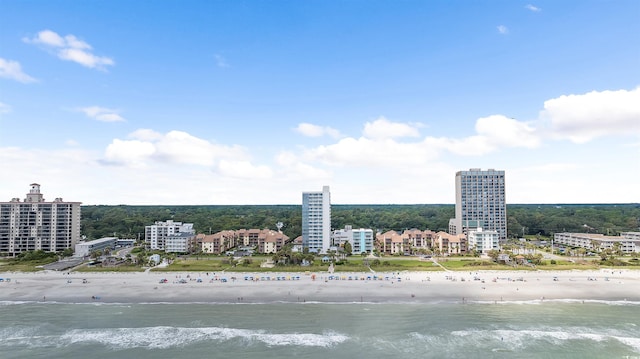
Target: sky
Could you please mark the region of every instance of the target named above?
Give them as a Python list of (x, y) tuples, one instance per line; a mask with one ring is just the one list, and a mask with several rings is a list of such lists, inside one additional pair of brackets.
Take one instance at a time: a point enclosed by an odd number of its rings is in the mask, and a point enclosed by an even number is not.
[(39, 183), (47, 202), (59, 197), (89, 205), (166, 205), (301, 204), (303, 191), (319, 191), (328, 184), (334, 204), (410, 204), (455, 203), (455, 172), (475, 168), (505, 170), (507, 203), (640, 203), (640, 2), (635, 0), (499, 1), (328, 0), (290, 1), (99, 1), (0, 0), (0, 201), (24, 199), (31, 183)]

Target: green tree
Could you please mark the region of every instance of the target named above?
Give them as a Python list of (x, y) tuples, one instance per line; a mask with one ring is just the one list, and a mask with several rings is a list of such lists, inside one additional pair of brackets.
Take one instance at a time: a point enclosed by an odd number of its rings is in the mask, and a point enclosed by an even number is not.
[(344, 244), (343, 249), (347, 256), (351, 256), (352, 254), (352, 246), (350, 242), (348, 241), (347, 240)]

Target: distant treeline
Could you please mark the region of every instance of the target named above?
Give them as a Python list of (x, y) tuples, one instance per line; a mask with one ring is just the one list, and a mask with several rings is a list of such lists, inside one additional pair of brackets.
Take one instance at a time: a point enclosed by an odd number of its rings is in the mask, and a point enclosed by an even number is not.
[[(197, 233), (215, 233), (222, 230), (261, 228), (276, 229), (276, 223), (280, 222), (284, 223), (283, 232), (292, 239), (301, 235), (301, 205), (228, 205), (206, 206), (120, 206), (82, 206), (82, 234), (89, 239), (95, 239), (107, 236), (117, 236), (123, 238), (144, 238), (144, 227), (158, 221), (170, 220), (193, 223)], [(515, 238), (523, 235), (549, 235), (559, 232), (589, 232), (615, 235), (625, 231), (638, 231), (640, 226), (640, 204), (603, 204), (523, 205), (516, 204), (507, 206), (509, 237)], [(350, 224), (355, 228), (371, 228), (379, 231), (396, 230), (400, 231), (413, 228), (447, 231), (449, 219), (454, 216), (454, 205), (428, 204), (430, 205), (332, 205), (332, 225), (336, 230)]]

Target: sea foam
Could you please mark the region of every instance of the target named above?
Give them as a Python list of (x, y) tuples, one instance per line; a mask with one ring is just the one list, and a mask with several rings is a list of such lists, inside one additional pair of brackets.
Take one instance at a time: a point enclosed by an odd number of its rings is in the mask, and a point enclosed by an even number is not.
[(75, 329), (67, 332), (61, 336), (61, 341), (68, 344), (91, 343), (98, 343), (115, 348), (123, 349), (140, 347), (152, 349), (164, 349), (174, 347), (180, 347), (204, 341), (222, 341), (239, 340), (250, 343), (258, 342), (268, 346), (301, 346), (330, 347), (341, 343), (349, 339), (346, 335), (335, 333), (325, 333), (321, 334), (309, 333), (270, 333), (260, 330), (213, 327), (203, 327), (197, 328), (159, 326), (155, 327), (96, 329)]

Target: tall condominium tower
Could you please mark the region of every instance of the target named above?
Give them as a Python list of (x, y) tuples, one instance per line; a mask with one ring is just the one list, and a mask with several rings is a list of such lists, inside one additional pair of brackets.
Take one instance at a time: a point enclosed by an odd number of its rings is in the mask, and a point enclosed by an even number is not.
[(80, 227), (81, 211), (80, 202), (66, 202), (57, 197), (53, 202), (46, 202), (40, 191), (40, 184), (33, 183), (23, 202), (18, 198), (14, 198), (9, 202), (0, 202), (0, 254), (15, 255), (26, 251), (41, 250), (48, 252), (60, 252), (66, 249), (74, 249), (76, 244), (80, 239)]
[(331, 243), (331, 210), (329, 186), (323, 186), (322, 192), (303, 192), (302, 197), (302, 242), (303, 248), (308, 248), (310, 252), (326, 253), (330, 247)]
[(507, 237), (507, 220), (505, 196), (505, 172), (492, 169), (485, 170), (477, 169), (457, 172), (455, 177), (456, 193), (455, 218), (451, 219), (449, 225), (449, 232), (453, 234), (468, 233), (468, 230), (474, 230), (478, 228), (498, 232), (500, 242), (505, 242)]

